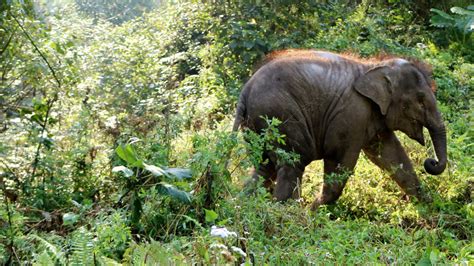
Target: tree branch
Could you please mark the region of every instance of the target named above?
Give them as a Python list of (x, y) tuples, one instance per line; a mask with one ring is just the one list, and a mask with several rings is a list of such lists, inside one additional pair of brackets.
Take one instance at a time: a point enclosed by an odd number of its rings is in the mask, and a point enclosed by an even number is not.
[[(46, 130), (49, 118), (50, 112), (54, 103), (58, 98), (58, 92), (61, 87), (61, 82), (57, 76), (55, 71), (45, 56), (38, 47), (30, 35), (23, 26), (20, 22), (14, 15), (10, 13), (10, 14), (32, 45), (36, 51), (41, 57), (47, 65), (49, 69), (57, 84), (58, 90), (54, 95), (52, 99), (48, 100), (47, 108), (48, 107), (43, 123), (40, 125), (41, 129), (40, 136), (43, 136)], [(33, 163), (33, 167), (31, 176), (34, 177), (36, 173), (38, 163), (39, 163), (40, 152), (43, 142), (39, 140), (36, 150), (35, 157)]]
[(9, 45), (13, 37), (16, 30), (17, 29), (15, 29), (10, 36), (6, 43), (2, 49), (1, 51), (0, 49), (0, 56), (2, 56), (4, 52), (5, 52)]
[[(56, 93), (53, 99), (48, 100), (47, 107), (48, 107), (47, 110), (43, 123), (41, 125), (41, 132), (40, 134), (41, 138), (46, 130), (46, 129), (50, 113), (50, 111), (52, 108), (52, 106), (54, 103), (58, 98), (58, 94)], [(36, 151), (35, 158), (33, 164), (33, 168), (31, 176), (34, 177), (36, 173), (38, 163), (39, 163), (40, 150), (43, 142), (41, 140), (38, 144)]]
[(12, 14), (11, 15), (23, 32), (32, 45), (45, 62), (50, 70), (54, 78), (57, 83), (59, 89), (61, 87), (61, 83), (56, 74), (55, 70), (54, 70), (45, 56), (40, 50), (33, 40), (29, 34), (23, 26), (16, 17)]

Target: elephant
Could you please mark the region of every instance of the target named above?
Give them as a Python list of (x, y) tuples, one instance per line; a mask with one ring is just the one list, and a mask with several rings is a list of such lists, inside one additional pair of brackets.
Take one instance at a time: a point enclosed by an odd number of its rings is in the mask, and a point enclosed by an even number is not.
[[(431, 158), (425, 159), (424, 166), (427, 173), (438, 176), (445, 170), (447, 163), (447, 146), (445, 126), (436, 102), (435, 93), (436, 88), (429, 65), (418, 60), (393, 57), (362, 59), (356, 56), (316, 50), (284, 50), (269, 54), (242, 88), (237, 105), (233, 131), (243, 128), (257, 132), (261, 132), (268, 126), (264, 118), (274, 117), (281, 121), (278, 130), (286, 136), (285, 145), (278, 143), (271, 145), (299, 155), (299, 162), (291, 164), (278, 161), (276, 150), (265, 150), (263, 156), (266, 161), (254, 169), (251, 180), (256, 183), (261, 176), (265, 180), (263, 184), (270, 190), (275, 200), (284, 201), (290, 198), (299, 198), (302, 175), (306, 166), (314, 160), (324, 160), (324, 176), (321, 191), (311, 205), (311, 209), (315, 210), (321, 205), (333, 204), (340, 196), (348, 178), (352, 174), (361, 151), (376, 165), (389, 173), (391, 177), (408, 196), (412, 196), (423, 202), (430, 202), (430, 198), (422, 188), (420, 181), (408, 156), (393, 131), (400, 131), (424, 146), (423, 126), (428, 129), (438, 161)], [(334, 181), (335, 174), (339, 178)]]

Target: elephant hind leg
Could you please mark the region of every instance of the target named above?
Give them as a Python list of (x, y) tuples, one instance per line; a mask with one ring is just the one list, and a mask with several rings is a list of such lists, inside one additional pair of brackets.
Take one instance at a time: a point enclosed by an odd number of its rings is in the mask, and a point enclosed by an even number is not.
[(314, 211), (321, 205), (331, 204), (335, 203), (342, 193), (347, 181), (349, 177), (352, 173), (356, 163), (358, 157), (358, 153), (354, 153), (346, 157), (348, 158), (339, 164), (337, 161), (332, 160), (324, 159), (324, 178), (322, 187), (321, 192), (318, 198), (313, 202), (311, 206), (311, 210)]
[(245, 183), (244, 187), (246, 190), (255, 191), (257, 184), (261, 177), (264, 178), (263, 186), (270, 192), (268, 193), (273, 193), (273, 186), (276, 179), (277, 172), (274, 166), (271, 162), (267, 162), (269, 163), (259, 165), (259, 167), (253, 171), (252, 177)]
[(304, 171), (296, 167), (287, 166), (285, 165), (280, 168), (277, 173), (276, 184), (275, 189), (273, 193), (273, 197), (278, 201), (284, 201), (290, 198), (294, 198), (296, 199), (300, 197), (301, 191), (301, 179)]

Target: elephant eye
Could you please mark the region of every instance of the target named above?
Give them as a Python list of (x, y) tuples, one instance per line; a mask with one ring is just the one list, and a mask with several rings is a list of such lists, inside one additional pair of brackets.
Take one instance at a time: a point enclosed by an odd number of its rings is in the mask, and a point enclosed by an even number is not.
[(418, 100), (418, 104), (420, 108), (424, 109), (424, 107), (425, 107), (423, 98), (419, 98)]

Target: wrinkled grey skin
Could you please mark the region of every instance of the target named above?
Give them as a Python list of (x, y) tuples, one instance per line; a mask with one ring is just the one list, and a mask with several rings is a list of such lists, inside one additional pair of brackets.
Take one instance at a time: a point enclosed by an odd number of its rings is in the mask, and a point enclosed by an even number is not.
[[(321, 193), (311, 206), (314, 211), (320, 205), (334, 203), (340, 196), (348, 177), (355, 166), (362, 149), (370, 160), (384, 170), (388, 171), (405, 193), (425, 201), (429, 200), (423, 192), (410, 160), (394, 133), (395, 130), (400, 130), (424, 146), (423, 127), (428, 129), (439, 161), (427, 159), (424, 165), (427, 172), (436, 176), (444, 171), (447, 161), (445, 128), (431, 87), (432, 83), (429, 72), (419, 66), (401, 58), (394, 58), (383, 61), (363, 61), (328, 52), (308, 50), (281, 52), (266, 61), (246, 84), (240, 95), (233, 131), (242, 126), (258, 132), (267, 127), (263, 117), (277, 117), (282, 123), (279, 128), (280, 132), (286, 135), (286, 145), (280, 148), (297, 153), (302, 157), (297, 165), (278, 165), (274, 151), (266, 151), (264, 156), (270, 162), (255, 169), (252, 179), (256, 182), (260, 176), (265, 178), (264, 185), (273, 192), (274, 198), (279, 201), (300, 197), (301, 177), (306, 165), (315, 160), (323, 159), (325, 176)], [(334, 174), (338, 174), (339, 178), (334, 182)]]

